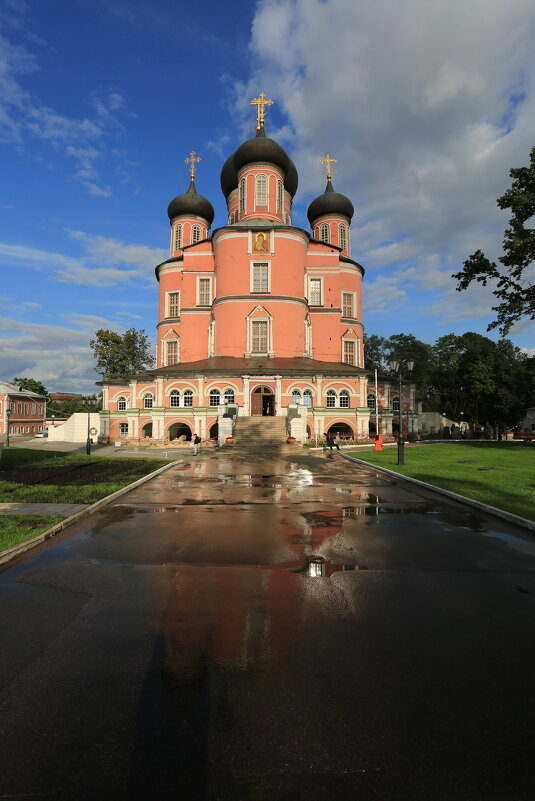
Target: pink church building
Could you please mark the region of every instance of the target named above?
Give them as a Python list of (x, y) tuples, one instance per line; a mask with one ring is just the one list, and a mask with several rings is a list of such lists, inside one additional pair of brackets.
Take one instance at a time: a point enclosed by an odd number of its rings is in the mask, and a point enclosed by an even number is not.
[[(195, 189), (195, 152), (191, 153), (189, 190), (170, 201), (168, 212), (171, 229), (169, 258), (155, 268), (159, 289), (156, 368), (128, 378), (104, 383), (101, 441), (164, 444), (180, 438), (190, 440), (194, 434), (223, 443), (232, 434), (237, 442), (253, 418), (277, 418), (280, 441), (291, 435), (300, 443), (330, 431), (355, 440), (368, 438), (376, 404), (381, 408), (382, 433), (391, 434), (396, 385), (382, 385), (378, 403), (364, 367), (362, 308), (363, 267), (351, 257), (350, 226), (354, 211), (351, 201), (332, 187), (329, 154), (323, 160), (327, 167), (327, 188), (308, 206), (309, 231), (292, 223), (292, 202), (298, 186), (297, 169), (283, 148), (266, 134), (264, 124), (264, 93), (253, 103), (259, 107), (256, 134), (229, 156), (221, 171), (221, 187), (227, 203), (228, 217), (226, 224), (211, 231), (214, 215), (212, 204)], [(415, 409), (413, 386), (407, 393), (405, 409)]]

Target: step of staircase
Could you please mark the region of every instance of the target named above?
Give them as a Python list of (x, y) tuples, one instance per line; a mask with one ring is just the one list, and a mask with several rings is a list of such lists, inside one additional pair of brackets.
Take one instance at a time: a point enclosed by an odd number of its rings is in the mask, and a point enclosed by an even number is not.
[(235, 446), (239, 448), (250, 449), (280, 448), (286, 445), (287, 432), (286, 427), (286, 419), (283, 417), (257, 417), (238, 417), (234, 430)]

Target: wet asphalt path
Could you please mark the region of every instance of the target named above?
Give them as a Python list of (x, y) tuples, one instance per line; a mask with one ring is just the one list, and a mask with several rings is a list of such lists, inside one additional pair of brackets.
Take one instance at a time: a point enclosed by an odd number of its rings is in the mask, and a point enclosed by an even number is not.
[(69, 801), (101, 799), (208, 799), (265, 801), (269, 799), (390, 799), (531, 801), (535, 795), (535, 540), (532, 534), (341, 459), (304, 455), (291, 460), (235, 455), (193, 456), (0, 573), (0, 798)]

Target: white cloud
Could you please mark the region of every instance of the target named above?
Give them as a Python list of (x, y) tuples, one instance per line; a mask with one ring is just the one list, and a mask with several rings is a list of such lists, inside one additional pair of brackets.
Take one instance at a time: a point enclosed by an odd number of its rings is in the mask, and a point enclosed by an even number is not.
[(96, 287), (108, 287), (132, 282), (140, 284), (149, 283), (152, 287), (154, 280), (153, 268), (168, 257), (168, 250), (134, 244), (128, 245), (118, 240), (87, 234), (81, 231), (69, 231), (69, 236), (81, 243), (86, 255), (78, 258), (18, 245), (0, 243), (0, 264), (12, 266), (21, 265), (47, 274), (51, 278), (57, 281)]
[[(535, 61), (533, 57), (535, 6), (531, 0), (487, 0), (483, 12), (480, 0), (406, 0), (402, 3), (392, 0), (371, 4), (366, 0), (261, 0), (252, 24), (251, 51), (255, 69), (248, 83), (235, 85), (234, 110), (244, 118), (250, 116), (249, 99), (262, 88), (281, 105), (293, 128), (292, 155), (299, 169), (300, 193), (312, 198), (323, 190), (325, 178), (319, 159), (328, 149), (337, 159), (333, 181), (335, 189), (350, 196), (357, 208), (352, 229), (352, 255), (367, 268), (366, 297), (374, 290), (374, 275), (387, 274), (381, 286), (392, 295), (406, 287), (437, 293), (448, 303), (456, 282), (449, 277), (479, 247), (493, 260), (499, 255), (507, 214), (496, 207), (496, 198), (509, 186), (509, 167), (527, 165), (535, 128)], [(488, 289), (478, 288), (484, 301), (472, 309), (476, 315), (496, 304)], [(467, 309), (461, 294), (449, 319)], [(399, 270), (398, 281), (389, 275)]]

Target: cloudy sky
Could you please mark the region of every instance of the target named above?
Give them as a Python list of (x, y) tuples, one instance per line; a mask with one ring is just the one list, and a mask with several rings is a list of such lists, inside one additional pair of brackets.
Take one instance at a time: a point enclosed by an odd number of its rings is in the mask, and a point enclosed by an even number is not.
[[(267, 123), (268, 133), (282, 143), (298, 166), (300, 183), (294, 206), (293, 223), (308, 229), (305, 209), (326, 183), (319, 159), (328, 149), (335, 157), (333, 186), (351, 198), (357, 210), (352, 229), (352, 256), (366, 267), (365, 325), (368, 332), (386, 336), (404, 331), (430, 343), (445, 333), (486, 332), (494, 299), (482, 286), (457, 294), (451, 275), (476, 248), (496, 259), (508, 215), (496, 207), (496, 199), (509, 185), (509, 167), (527, 165), (535, 139), (535, 3), (531, 0), (252, 0), (196, 3), (177, 0), (0, 0), (0, 380), (24, 375), (41, 379), (50, 390), (94, 392), (96, 379), (89, 339), (100, 326), (121, 332), (133, 326), (155, 336), (157, 290), (153, 267), (168, 255), (169, 226), (165, 208), (172, 197), (188, 188), (185, 158), (193, 148), (201, 157), (196, 186), (216, 208), (214, 227), (225, 224), (226, 214), (218, 178), (224, 159), (255, 130), (250, 100), (262, 89), (274, 100)], [(534, 326), (527, 321), (516, 326), (510, 338), (521, 347), (535, 347)]]

